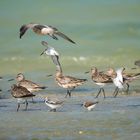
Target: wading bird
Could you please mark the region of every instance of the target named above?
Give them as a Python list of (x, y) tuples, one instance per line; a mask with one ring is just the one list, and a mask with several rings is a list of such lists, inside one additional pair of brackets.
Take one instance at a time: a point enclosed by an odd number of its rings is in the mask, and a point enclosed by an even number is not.
[(43, 45), (47, 46), (47, 50), (46, 48), (45, 51), (44, 51), (40, 54), (44, 54), (44, 53), (48, 55), (49, 56), (51, 56), (51, 60), (52, 58), (54, 64), (56, 65), (56, 69), (55, 80), (58, 85), (63, 88), (67, 89), (67, 93), (65, 97), (67, 97), (69, 95), (70, 98), (71, 96), (72, 89), (73, 91), (76, 87), (81, 85), (85, 83), (86, 80), (87, 82), (87, 79), (81, 79), (69, 76), (64, 76), (62, 72), (62, 68), (60, 63), (59, 60), (59, 53), (57, 53), (54, 49), (54, 48), (48, 46), (48, 44), (44, 42), (43, 43), (42, 41)]
[(28, 104), (27, 98), (28, 99), (32, 98), (36, 95), (33, 94), (24, 87), (20, 86), (18, 86), (15, 84), (14, 83), (11, 87), (11, 95), (15, 98), (17, 99), (18, 104), (17, 109), (17, 113), (20, 107), (20, 104), (24, 102), (26, 105), (25, 110), (27, 110)]
[(67, 93), (65, 97), (69, 96), (70, 97), (71, 97), (71, 93), (76, 87), (81, 85), (85, 83), (87, 80), (88, 79), (81, 79), (69, 76), (67, 76), (63, 75), (62, 71), (59, 69), (56, 70), (55, 79), (57, 84), (61, 87), (65, 89), (67, 89)]
[(45, 99), (45, 104), (51, 108), (50, 112), (51, 111), (57, 112), (56, 111), (56, 109), (61, 107), (63, 105), (64, 101), (60, 101), (57, 99), (51, 99), (47, 97)]
[(113, 94), (114, 97), (117, 97), (119, 90), (124, 88), (124, 84), (123, 71), (126, 69), (124, 68), (120, 68), (115, 71), (113, 68), (111, 68), (107, 71), (107, 75), (108, 75), (112, 78), (113, 82), (116, 87), (116, 88)]
[(26, 80), (24, 75), (21, 73), (19, 73), (19, 75), (18, 73), (16, 77), (17, 85), (22, 86), (29, 90), (31, 93), (39, 91), (44, 89), (48, 87), (44, 86), (42, 86), (29, 80)]
[[(104, 96), (104, 99), (106, 97), (105, 94), (104, 86), (108, 84), (113, 83), (113, 82), (110, 76), (109, 76), (103, 72), (99, 72), (97, 68), (96, 67), (92, 67), (91, 70), (91, 78), (95, 84), (99, 86), (100, 87), (99, 91), (95, 97), (95, 98), (99, 98), (98, 97), (100, 94), (102, 92)], [(85, 72), (88, 73), (90, 72)]]
[(84, 107), (89, 111), (93, 110), (94, 107), (95, 109), (95, 107), (99, 102), (98, 101), (94, 102), (91, 101), (87, 101), (82, 104), (83, 106)]

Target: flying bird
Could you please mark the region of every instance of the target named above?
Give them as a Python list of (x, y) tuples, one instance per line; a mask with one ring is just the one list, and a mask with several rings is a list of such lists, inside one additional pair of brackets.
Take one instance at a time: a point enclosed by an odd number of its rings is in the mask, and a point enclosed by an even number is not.
[(25, 24), (20, 27), (20, 36), (18, 37), (22, 38), (22, 37), (28, 29), (32, 29), (34, 33), (35, 32), (36, 34), (43, 35), (48, 35), (53, 38), (53, 39), (58, 40), (57, 36), (55, 35), (57, 35), (70, 42), (74, 44), (77, 44), (67, 36), (61, 32), (56, 28), (52, 26), (48, 25), (50, 26), (46, 25), (43, 25), (31, 23), (28, 24)]
[(43, 41), (42, 40), (41, 44), (47, 47), (40, 55), (46, 54), (46, 55), (50, 56), (53, 62), (56, 66), (60, 66), (61, 65), (59, 61), (59, 54), (54, 48), (49, 45), (48, 44), (47, 42)]
[(41, 44), (47, 47), (41, 54), (41, 55), (45, 54), (51, 57), (51, 58), (53, 62), (56, 66), (57, 69), (61, 71), (62, 71), (62, 69), (59, 59), (59, 54), (54, 48), (49, 45), (48, 44), (48, 43), (44, 41), (40, 42), (43, 43)]
[(42, 41), (42, 45), (47, 46), (47, 49), (46, 47), (45, 51), (42, 52), (41, 55), (44, 54), (48, 54), (46, 55), (51, 56), (52, 59), (54, 64), (56, 65), (56, 70), (55, 79), (58, 85), (63, 88), (67, 89), (67, 93), (65, 97), (69, 96), (70, 98), (71, 96), (71, 94), (72, 90), (76, 88), (76, 87), (81, 85), (85, 83), (86, 80), (87, 82), (87, 79), (81, 79), (69, 76), (64, 76), (62, 72), (62, 68), (60, 63), (59, 60), (59, 53), (55, 51), (55, 49), (54, 48), (49, 46), (47, 43), (48, 42)]

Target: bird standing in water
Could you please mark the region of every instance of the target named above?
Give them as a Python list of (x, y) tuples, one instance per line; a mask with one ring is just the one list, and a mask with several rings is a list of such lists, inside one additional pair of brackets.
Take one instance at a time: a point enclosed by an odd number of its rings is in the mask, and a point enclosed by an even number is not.
[[(100, 86), (99, 92), (97, 94), (95, 98), (99, 98), (98, 97), (102, 91), (105, 99), (106, 95), (105, 97), (105, 91), (103, 87), (107, 84), (113, 83), (112, 79), (110, 78), (111, 77), (102, 72), (99, 72), (97, 68), (96, 67), (92, 67), (91, 70), (91, 78), (96, 85)], [(85, 72), (88, 73), (90, 72)]]
[(69, 76), (64, 76), (61, 70), (59, 69), (56, 70), (55, 79), (57, 84), (61, 87), (65, 89), (67, 89), (67, 93), (65, 97), (69, 96), (70, 97), (71, 97), (71, 93), (76, 87), (81, 85), (85, 83), (87, 80), (88, 79), (81, 79)]
[[(48, 88), (46, 86), (42, 86), (29, 80), (25, 79), (25, 77), (22, 73), (18, 73), (16, 77), (17, 85), (20, 86), (24, 87), (29, 91), (32, 93), (35, 92), (37, 92), (46, 88)], [(12, 81), (15, 79), (10, 79), (7, 81)], [(33, 99), (32, 97), (32, 102), (35, 103)]]
[[(129, 83), (139, 78), (140, 77), (140, 73), (127, 73), (123, 71), (122, 76), (123, 76), (123, 80), (127, 87), (126, 92), (127, 94), (129, 91), (129, 87), (130, 87)], [(124, 68), (124, 70), (125, 70), (125, 69)]]
[(11, 95), (15, 98), (17, 98), (18, 105), (17, 109), (17, 113), (20, 107), (20, 104), (24, 102), (25, 102), (26, 105), (25, 110), (27, 110), (28, 104), (27, 98), (28, 99), (32, 98), (36, 95), (33, 94), (24, 87), (20, 86), (18, 86), (15, 84), (14, 83), (11, 87)]
[(56, 109), (62, 106), (64, 102), (65, 101), (60, 101), (57, 99), (51, 99), (47, 97), (45, 99), (45, 104), (51, 108), (50, 112), (51, 111), (57, 112), (56, 111)]
[(107, 71), (107, 75), (108, 75), (112, 78), (113, 82), (116, 87), (116, 88), (113, 94), (114, 97), (117, 97), (119, 90), (124, 88), (124, 84), (123, 71), (126, 69), (124, 68), (120, 68), (115, 71), (113, 68), (111, 68)]
[(55, 51), (55, 49), (54, 48), (49, 46), (47, 43), (48, 42), (44, 42), (43, 40), (42, 44), (45, 46), (47, 46), (47, 50), (46, 48), (45, 51), (42, 52), (41, 55), (43, 54), (47, 54), (49, 57), (50, 55), (53, 62), (56, 66), (56, 70), (55, 79), (56, 83), (61, 87), (67, 89), (67, 93), (65, 97), (69, 96), (70, 98), (71, 96), (72, 89), (73, 91), (76, 87), (81, 85), (85, 83), (86, 80), (87, 82), (87, 79), (79, 79), (74, 77), (68, 76), (64, 76), (62, 72), (62, 68), (60, 63), (59, 60), (59, 53)]
[(22, 86), (26, 88), (32, 93), (32, 92), (36, 92), (42, 90), (46, 88), (45, 86), (42, 86), (29, 80), (26, 80), (24, 75), (22, 73), (18, 73), (20, 74), (17, 74), (16, 81), (17, 81), (17, 85)]
[(85, 107), (88, 111), (94, 110), (92, 109), (95, 108), (96, 104), (100, 103), (98, 101), (94, 102), (90, 101), (87, 101), (82, 104), (84, 108)]

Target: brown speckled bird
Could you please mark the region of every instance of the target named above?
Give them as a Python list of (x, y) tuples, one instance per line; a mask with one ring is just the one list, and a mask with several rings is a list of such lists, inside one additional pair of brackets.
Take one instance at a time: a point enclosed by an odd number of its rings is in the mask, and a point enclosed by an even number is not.
[[(63, 88), (67, 89), (67, 93), (65, 97), (67, 97), (69, 95), (70, 98), (71, 96), (71, 91), (76, 88), (76, 87), (81, 85), (85, 83), (86, 80), (87, 82), (87, 79), (79, 79), (74, 77), (68, 76), (64, 76), (62, 70), (61, 63), (59, 61), (59, 53), (58, 53), (53, 49), (55, 48), (50, 47), (48, 48), (46, 49), (48, 50), (43, 51), (42, 55), (43, 54), (45, 53), (49, 56), (51, 56), (51, 58), (56, 67), (56, 70), (55, 79), (58, 85)], [(43, 41), (42, 44), (48, 47), (48, 44), (47, 43)]]
[(94, 102), (90, 101), (87, 101), (83, 103), (83, 108), (84, 106), (87, 110), (88, 108), (88, 111), (94, 110), (92, 109), (95, 108), (96, 104), (100, 103), (98, 101)]
[(138, 79), (140, 77), (140, 73), (129, 73), (123, 72), (122, 74), (124, 82), (127, 86), (126, 92), (128, 93), (129, 91), (130, 85), (128, 84), (134, 80)]
[(87, 79), (79, 79), (74, 77), (68, 76), (64, 76), (62, 72), (62, 70), (58, 70), (57, 68), (56, 72), (55, 79), (58, 85), (63, 88), (67, 89), (67, 93), (65, 97), (67, 97), (69, 95), (70, 98), (71, 96), (72, 89), (73, 91), (76, 87), (81, 85), (85, 83), (86, 80), (87, 82)]
[(17, 85), (22, 86), (29, 90), (31, 92), (36, 92), (46, 88), (45, 86), (42, 86), (29, 80), (26, 80), (24, 75), (22, 73), (18, 73), (20, 74), (17, 74), (16, 81), (17, 81)]
[(15, 98), (17, 98), (18, 102), (17, 113), (20, 107), (21, 102), (23, 102), (24, 101), (26, 105), (25, 110), (27, 110), (28, 103), (27, 99), (34, 97), (36, 95), (33, 94), (24, 87), (20, 86), (18, 86), (15, 84), (11, 86), (11, 95)]
[(92, 67), (91, 70), (91, 78), (94, 82), (96, 85), (100, 86), (99, 92), (98, 93), (95, 98), (97, 98), (101, 92), (102, 91), (105, 99), (105, 96), (106, 98), (104, 89), (103, 87), (107, 84), (110, 83), (113, 83), (112, 79), (110, 78), (111, 77), (102, 72), (99, 72), (97, 68), (96, 67)]

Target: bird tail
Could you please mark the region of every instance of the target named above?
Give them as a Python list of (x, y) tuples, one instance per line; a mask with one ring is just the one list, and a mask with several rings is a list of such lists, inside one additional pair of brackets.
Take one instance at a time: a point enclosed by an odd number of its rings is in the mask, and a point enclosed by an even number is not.
[(44, 89), (49, 88), (45, 86), (41, 86), (43, 87), (35, 87), (38, 89)]
[(94, 104), (98, 104), (99, 102), (100, 101), (96, 101), (95, 103), (94, 101)]
[(88, 79), (76, 79), (78, 80), (74, 83), (78, 86), (84, 84), (87, 80)]
[(88, 80), (86, 79), (79, 79), (84, 82)]
[(140, 73), (136, 73), (133, 77), (133, 79), (136, 79), (140, 77)]

